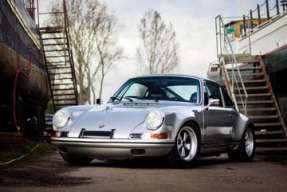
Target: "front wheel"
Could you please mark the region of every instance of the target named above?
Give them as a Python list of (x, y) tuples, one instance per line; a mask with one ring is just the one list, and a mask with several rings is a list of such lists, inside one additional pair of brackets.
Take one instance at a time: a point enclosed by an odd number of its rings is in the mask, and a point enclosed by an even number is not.
[(249, 162), (253, 160), (255, 152), (255, 137), (254, 132), (251, 127), (248, 127), (245, 131), (241, 140), (239, 148), (237, 150), (231, 151), (228, 154), (229, 159), (232, 161), (240, 161)]
[(84, 157), (76, 155), (70, 154), (60, 151), (60, 154), (63, 159), (67, 162), (73, 165), (86, 165), (90, 163), (93, 159), (91, 158)]
[(175, 167), (187, 167), (192, 165), (192, 161), (193, 163), (197, 158), (199, 151), (200, 135), (198, 130), (194, 125), (193, 127), (187, 126), (183, 126), (178, 133), (175, 144), (173, 148), (168, 156), (169, 162)]

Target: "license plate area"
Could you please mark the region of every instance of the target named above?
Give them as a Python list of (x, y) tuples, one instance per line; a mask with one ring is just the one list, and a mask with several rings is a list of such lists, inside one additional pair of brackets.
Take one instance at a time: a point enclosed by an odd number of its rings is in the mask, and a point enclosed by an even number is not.
[(114, 134), (115, 129), (113, 129), (110, 131), (88, 131), (84, 129), (82, 129), (80, 133), (79, 138), (92, 138), (107, 139), (112, 139)]

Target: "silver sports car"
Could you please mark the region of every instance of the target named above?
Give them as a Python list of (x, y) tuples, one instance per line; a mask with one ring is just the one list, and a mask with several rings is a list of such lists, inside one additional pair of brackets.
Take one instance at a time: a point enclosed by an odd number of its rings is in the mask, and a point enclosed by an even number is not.
[(63, 108), (55, 113), (53, 120), (53, 126), (54, 132), (51, 140), (54, 145), (58, 146), (60, 153), (64, 160), (72, 164), (86, 164), (95, 159), (125, 159), (141, 157), (165, 156), (175, 167), (184, 167), (192, 165), (198, 157), (216, 155), (226, 152), (231, 160), (244, 161), (251, 161), (254, 156), (255, 146), (253, 124), (248, 118), (234, 109), (233, 104), (225, 90), (214, 82), (208, 79), (186, 75), (153, 75), (134, 78), (127, 81), (114, 95), (106, 105), (75, 106)]

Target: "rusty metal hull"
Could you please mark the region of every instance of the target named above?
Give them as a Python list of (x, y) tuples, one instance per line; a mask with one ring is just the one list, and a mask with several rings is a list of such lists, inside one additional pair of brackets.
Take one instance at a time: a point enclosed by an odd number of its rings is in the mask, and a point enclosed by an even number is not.
[(17, 69), (22, 71), (18, 79), (17, 88), (24, 96), (29, 97), (36, 102), (40, 104), (46, 104), (50, 98), (50, 94), (48, 80), (45, 72), (34, 64), (29, 65), (29, 61), (7, 46), (1, 43), (0, 44), (0, 82), (7, 82), (7, 84), (13, 83)]

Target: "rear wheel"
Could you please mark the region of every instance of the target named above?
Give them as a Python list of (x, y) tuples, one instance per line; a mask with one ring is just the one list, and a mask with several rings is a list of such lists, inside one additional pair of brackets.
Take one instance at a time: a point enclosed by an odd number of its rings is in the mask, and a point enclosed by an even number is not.
[(254, 132), (251, 127), (248, 127), (245, 131), (241, 140), (239, 148), (237, 150), (231, 151), (228, 154), (229, 159), (233, 161), (246, 161), (244, 162), (252, 161), (254, 157), (255, 151), (255, 141)]
[(194, 161), (196, 160), (198, 155), (199, 149), (200, 138), (198, 129), (194, 126), (183, 126), (180, 130), (176, 138), (176, 142), (172, 150), (168, 156), (168, 158), (171, 164), (175, 167), (186, 167), (191, 166)]
[(86, 165), (90, 163), (90, 162), (94, 159), (85, 157), (80, 156), (67, 153), (60, 151), (60, 154), (63, 159), (67, 162), (73, 165)]

